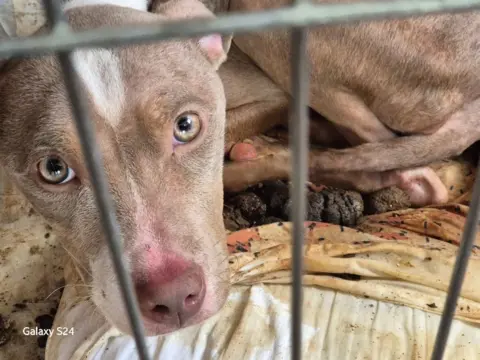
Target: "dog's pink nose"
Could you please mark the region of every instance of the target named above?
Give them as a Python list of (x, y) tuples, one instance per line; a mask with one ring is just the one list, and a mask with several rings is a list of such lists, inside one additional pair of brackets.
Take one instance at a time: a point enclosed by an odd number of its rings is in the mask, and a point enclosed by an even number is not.
[(199, 312), (205, 297), (205, 282), (203, 272), (200, 266), (190, 263), (188, 267), (180, 266), (174, 269), (170, 268), (175, 265), (170, 262), (169, 267), (163, 267), (154, 274), (151, 274), (148, 281), (138, 284), (136, 288), (140, 307), (143, 316), (157, 323), (169, 328), (173, 328), (181, 326)]

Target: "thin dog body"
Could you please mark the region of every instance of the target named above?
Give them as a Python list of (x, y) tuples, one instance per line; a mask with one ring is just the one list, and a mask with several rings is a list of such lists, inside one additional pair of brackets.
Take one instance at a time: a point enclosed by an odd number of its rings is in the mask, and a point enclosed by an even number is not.
[[(289, 154), (285, 149), (272, 147), (272, 156), (223, 164), (225, 149), (286, 122), (289, 97), (289, 35), (282, 31), (236, 36), (231, 46), (231, 37), (213, 34), (190, 40), (179, 40), (109, 49), (87, 49), (75, 51), (74, 57), (97, 133), (121, 231), (128, 268), (134, 281), (147, 335), (159, 335), (202, 322), (220, 310), (228, 295), (229, 277), (222, 212), (224, 186), (231, 190), (268, 178), (284, 178), (289, 176)], [(310, 176), (313, 181), (370, 191), (397, 184), (407, 191), (416, 205), (445, 202), (445, 190), (437, 176), (424, 166), (433, 161), (458, 154), (479, 138), (480, 77), (479, 46), (480, 15), (476, 14), (448, 15), (406, 20), (317, 28), (309, 33), (308, 57), (311, 73), (312, 140), (337, 149), (310, 152)], [(92, 290), (92, 300), (112, 325), (129, 334), (130, 329), (103, 234), (59, 66), (54, 56), (8, 60), (0, 69), (0, 166), (43, 216), (69, 235), (64, 247), (77, 256), (78, 267)], [(195, 0), (175, 0), (155, 3), (150, 14), (146, 0), (70, 0), (64, 7), (72, 29), (82, 30), (114, 25), (160, 22), (192, 17), (213, 17), (213, 12), (262, 10), (288, 4), (280, 0), (236, 0), (203, 4)], [(327, 121), (314, 114), (323, 114)]]

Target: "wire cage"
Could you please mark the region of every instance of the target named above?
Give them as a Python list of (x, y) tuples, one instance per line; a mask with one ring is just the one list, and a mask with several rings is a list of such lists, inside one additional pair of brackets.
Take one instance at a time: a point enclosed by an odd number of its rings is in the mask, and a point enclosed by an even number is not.
[[(59, 58), (71, 104), (78, 135), (86, 164), (88, 168), (102, 224), (129, 318), (140, 359), (145, 360), (149, 359), (138, 307), (130, 278), (122, 258), (120, 232), (103, 168), (102, 156), (96, 142), (93, 126), (88, 117), (85, 96), (80, 90), (80, 81), (75, 71), (71, 53), (78, 48), (97, 47), (112, 47), (177, 38), (186, 38), (213, 33), (244, 33), (270, 29), (291, 28), (292, 52), (291, 56), (292, 90), (290, 137), (292, 156), (292, 181), (293, 265), (291, 342), (291, 359), (301, 360), (302, 282), (303, 258), (302, 254), (304, 233), (303, 223), (306, 215), (306, 194), (308, 142), (308, 87), (309, 81), (306, 57), (306, 34), (309, 26), (426, 15), (435, 13), (472, 11), (480, 9), (480, 0), (409, 0), (354, 3), (313, 4), (306, 0), (294, 0), (291, 6), (273, 10), (245, 14), (233, 13), (208, 20), (187, 20), (170, 23), (117, 28), (106, 28), (80, 32), (72, 32), (64, 17), (60, 0), (43, 0), (51, 32), (43, 36), (5, 41), (0, 43), (0, 58), (27, 56), (38, 56), (54, 52)], [(477, 171), (469, 212), (451, 277), (450, 284), (431, 359), (442, 360), (457, 302), (464, 279), (480, 218), (480, 166)]]

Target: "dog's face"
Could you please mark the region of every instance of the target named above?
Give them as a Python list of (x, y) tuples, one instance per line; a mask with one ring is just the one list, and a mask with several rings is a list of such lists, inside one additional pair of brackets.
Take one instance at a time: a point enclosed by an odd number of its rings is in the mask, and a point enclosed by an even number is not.
[[(225, 116), (225, 99), (222, 85), (216, 71), (226, 55), (219, 36), (208, 36), (198, 40), (165, 42), (106, 50), (102, 49), (77, 51), (75, 58), (93, 121), (122, 234), (125, 258), (136, 288), (147, 334), (152, 335), (170, 332), (202, 321), (219, 311), (226, 299), (229, 288), (229, 277), (222, 212), (223, 202), (222, 174)], [(9, 61), (0, 71), (0, 162), (7, 173), (40, 213), (63, 230), (70, 240), (65, 245), (92, 286), (92, 299), (108, 320), (121, 330), (130, 334), (130, 328), (101, 224), (91, 184), (78, 139), (59, 65), (53, 56)], [(101, 6), (72, 9), (69, 13), (70, 22), (76, 30), (132, 22), (162, 21), (159, 15), (130, 9)]]

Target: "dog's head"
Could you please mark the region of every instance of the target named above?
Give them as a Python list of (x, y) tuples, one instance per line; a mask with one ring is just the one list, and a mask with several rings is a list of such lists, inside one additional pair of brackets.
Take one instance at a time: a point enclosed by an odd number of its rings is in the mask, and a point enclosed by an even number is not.
[[(111, 49), (78, 50), (75, 54), (75, 63), (88, 101), (91, 120), (94, 124), (122, 234), (124, 254), (135, 285), (147, 334), (152, 335), (170, 332), (202, 321), (219, 311), (226, 299), (229, 288), (229, 275), (222, 214), (223, 200), (222, 175), (226, 99), (217, 69), (225, 59), (229, 44), (229, 38), (211, 35), (191, 40), (169, 41)], [(59, 64), (53, 56), (8, 61), (0, 70), (0, 164), (38, 211), (65, 232), (69, 240), (65, 245), (92, 287), (92, 299), (110, 322), (127, 334), (131, 331), (102, 229), (89, 175), (83, 158)], [(71, 7), (66, 13), (72, 27), (77, 31), (115, 25), (159, 22), (181, 17), (214, 16), (196, 0), (173, 1), (156, 7), (157, 14), (136, 9), (109, 5)]]

